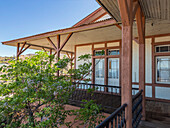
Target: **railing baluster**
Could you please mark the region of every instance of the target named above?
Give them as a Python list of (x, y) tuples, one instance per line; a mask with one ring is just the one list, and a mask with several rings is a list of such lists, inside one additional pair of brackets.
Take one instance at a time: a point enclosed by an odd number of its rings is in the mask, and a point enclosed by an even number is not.
[(115, 128), (117, 128), (117, 114), (115, 117)]
[(113, 128), (113, 120), (111, 120), (111, 128)]
[(103, 127), (109, 128), (109, 124), (111, 123), (111, 128), (113, 128), (113, 120), (115, 120), (115, 128), (118, 128), (116, 127), (121, 128), (122, 126), (126, 126), (125, 121), (119, 121), (121, 120), (121, 116), (124, 110), (125, 113), (125, 107), (128, 105), (126, 104), (125, 104), (120, 107), (113, 113), (100, 124), (95, 128), (105, 128)]

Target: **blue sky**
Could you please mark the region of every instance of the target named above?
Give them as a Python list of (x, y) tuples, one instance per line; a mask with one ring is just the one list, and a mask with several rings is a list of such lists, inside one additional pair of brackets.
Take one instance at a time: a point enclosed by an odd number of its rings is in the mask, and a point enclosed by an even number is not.
[[(10, 40), (23, 37), (32, 35), (49, 31), (70, 27), (93, 11), (100, 7), (96, 1), (94, 0), (0, 0), (0, 13), (1, 11), (0, 20), (0, 42)], [(0, 43), (0, 56), (12, 56), (16, 54), (16, 47), (9, 46), (3, 45)], [(23, 54), (31, 53), (35, 52), (32, 50), (28, 50)]]

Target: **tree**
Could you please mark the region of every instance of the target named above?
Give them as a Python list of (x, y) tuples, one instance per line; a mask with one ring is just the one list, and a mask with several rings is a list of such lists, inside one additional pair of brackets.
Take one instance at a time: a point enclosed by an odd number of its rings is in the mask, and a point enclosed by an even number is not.
[[(84, 60), (85, 62), (80, 65), (78, 69), (67, 69), (68, 65), (71, 61), (70, 59), (65, 57), (57, 62), (53, 55), (52, 57), (46, 53), (41, 51), (34, 56), (29, 57), (24, 60), (12, 61), (11, 60), (9, 66), (4, 66), (0, 68), (0, 71), (6, 73), (1, 76), (1, 80), (6, 81), (0, 84), (0, 96), (2, 97), (0, 103), (0, 117), (1, 127), (46, 127), (60, 127), (61, 125), (65, 125), (64, 122), (67, 116), (71, 113), (74, 111), (67, 111), (64, 107), (68, 102), (70, 96), (74, 90), (74, 87), (72, 83), (73, 79), (78, 81), (81, 80), (90, 74), (91, 68), (91, 63), (87, 61), (90, 57), (90, 55), (84, 55), (79, 57), (79, 61)], [(67, 75), (62, 74), (57, 78), (56, 71), (65, 69)], [(92, 108), (98, 111), (97, 112), (96, 115), (100, 114), (100, 107), (96, 106)], [(76, 110), (76, 113), (81, 115), (83, 110), (81, 108), (79, 113)], [(93, 101), (88, 101), (91, 103), (89, 104), (87, 100), (87, 104), (93, 106)], [(83, 116), (79, 116), (81, 120), (82, 120)], [(65, 124), (69, 127), (71, 126)]]

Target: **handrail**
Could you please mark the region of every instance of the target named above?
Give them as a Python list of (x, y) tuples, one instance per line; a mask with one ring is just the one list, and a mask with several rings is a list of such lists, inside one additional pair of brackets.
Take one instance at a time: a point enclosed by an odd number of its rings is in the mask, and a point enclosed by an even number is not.
[[(78, 82), (79, 83), (73, 82), (73, 84), (81, 84), (95, 86), (104, 87), (108, 87), (119, 88), (120, 90), (121, 86), (116, 86), (108, 85), (98, 84), (84, 83), (80, 82), (82, 83)], [(140, 90), (137, 88), (132, 88), (132, 90)]]
[(140, 90), (134, 97), (133, 95), (132, 102), (132, 117), (133, 115), (132, 124), (133, 128), (137, 128), (141, 120), (142, 116), (142, 99), (143, 101), (142, 96), (143, 90)]
[(137, 94), (132, 97), (132, 102), (133, 102), (141, 95), (142, 95), (143, 90), (140, 90)]
[(97, 84), (85, 83), (80, 83), (72, 82), (75, 84), (81, 84), (88, 85), (95, 86), (108, 87), (121, 88), (120, 86), (116, 86), (108, 85)]
[[(113, 123), (113, 119), (117, 117), (117, 116), (121, 116), (119, 114), (123, 111), (125, 111), (125, 107), (127, 107), (127, 104), (124, 104), (121, 106), (114, 112), (101, 123), (95, 128), (101, 128), (108, 127), (110, 122), (111, 123)], [(123, 117), (125, 119), (121, 119), (123, 122), (120, 123), (119, 121), (120, 124), (117, 125), (121, 125), (126, 124), (125, 118)], [(110, 124), (112, 125), (114, 124)]]

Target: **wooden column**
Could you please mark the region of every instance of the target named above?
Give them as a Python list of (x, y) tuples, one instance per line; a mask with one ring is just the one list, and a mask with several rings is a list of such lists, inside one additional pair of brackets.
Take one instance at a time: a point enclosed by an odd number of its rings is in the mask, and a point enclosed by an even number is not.
[(143, 120), (145, 120), (145, 43), (140, 43), (139, 46), (139, 90), (143, 90), (143, 99), (142, 103), (143, 111), (142, 112)]
[[(60, 57), (60, 50), (59, 52), (60, 46), (60, 35), (57, 35), (57, 63)], [(57, 76), (59, 76), (59, 69), (57, 72)]]
[[(105, 72), (104, 76), (105, 74), (104, 80), (104, 84), (107, 85), (108, 85), (108, 58), (105, 57)], [(105, 43), (105, 54), (107, 57), (107, 51), (106, 46), (107, 48), (107, 43)], [(106, 87), (105, 86), (105, 91), (108, 92), (108, 88)]]
[(20, 43), (17, 43), (17, 52), (16, 57), (17, 61), (19, 58), (19, 53), (20, 49), (19, 51), (20, 45)]
[(127, 128), (132, 128), (132, 25), (128, 26), (123, 26), (122, 29), (122, 40), (121, 57), (121, 101), (122, 105), (126, 103), (127, 105), (125, 112), (125, 116), (127, 123)]
[(139, 41), (139, 90), (143, 90), (143, 94), (142, 107), (143, 108), (142, 113), (143, 118), (141, 119), (145, 120), (145, 18), (142, 12), (140, 6), (137, 10), (136, 15), (136, 19), (138, 31)]
[(95, 84), (95, 59), (93, 58), (94, 54), (94, 44), (92, 44), (92, 84)]
[(52, 55), (52, 49), (50, 49), (50, 55)]
[[(132, 128), (132, 33), (133, 19), (134, 21), (133, 14), (135, 13), (135, 9), (133, 9), (134, 1), (132, 0), (118, 0), (118, 1), (120, 12), (122, 23), (122, 39), (121, 56), (121, 103), (122, 105), (126, 103), (127, 105), (126, 109), (125, 110), (125, 114), (126, 124), (127, 128)], [(135, 5), (134, 7), (136, 7)]]

